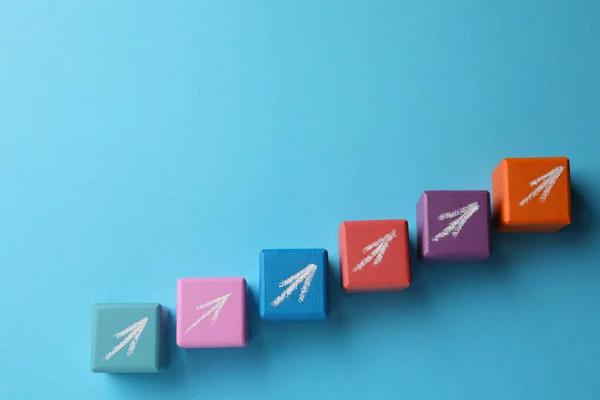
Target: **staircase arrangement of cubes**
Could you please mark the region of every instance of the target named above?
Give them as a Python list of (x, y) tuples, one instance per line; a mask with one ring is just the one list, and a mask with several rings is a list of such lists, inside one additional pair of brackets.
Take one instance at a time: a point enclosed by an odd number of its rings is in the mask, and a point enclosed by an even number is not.
[[(491, 230), (519, 232), (553, 232), (571, 223), (571, 209), (569, 160), (564, 157), (548, 158), (506, 158), (492, 171), (492, 205), (487, 190), (425, 191), (417, 201), (416, 208), (418, 260), (425, 263), (479, 262), (492, 256)], [(411, 268), (408, 223), (405, 219), (344, 221), (339, 228), (339, 247), (342, 290), (352, 292), (400, 291), (411, 285)], [(179, 279), (177, 286), (176, 344), (181, 348), (242, 347), (247, 344), (247, 284), (243, 277), (194, 277)], [(259, 262), (260, 284), (260, 315), (264, 321), (322, 321), (328, 317), (328, 252), (324, 249), (267, 249), (260, 252)], [(139, 373), (158, 372), (161, 368), (161, 352), (164, 342), (163, 309), (159, 303), (142, 304), (95, 304), (93, 310), (92, 343), (92, 371), (110, 373)]]

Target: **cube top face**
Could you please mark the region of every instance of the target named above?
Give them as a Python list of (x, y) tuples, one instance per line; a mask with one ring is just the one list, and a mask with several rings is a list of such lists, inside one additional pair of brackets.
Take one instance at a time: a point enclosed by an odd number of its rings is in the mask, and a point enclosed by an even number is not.
[(345, 291), (354, 292), (368, 292), (401, 290), (409, 286), (411, 281), (410, 268), (410, 255), (408, 235), (408, 224), (406, 220), (364, 220), (342, 222), (339, 233), (339, 242), (341, 263), (342, 286)]
[(327, 296), (328, 274), (328, 252), (324, 249), (267, 249), (260, 252), (260, 313), (263, 320), (272, 321), (322, 320), (327, 317), (328, 309)]
[(246, 304), (247, 292), (245, 279), (238, 277), (228, 277), (226, 278), (183, 278), (178, 281), (177, 290), (176, 340), (179, 348), (242, 347), (246, 345)]
[(505, 158), (492, 173), (493, 189), (494, 214), (497, 230), (502, 231), (555, 231), (571, 223), (570, 166), (569, 160), (564, 157), (554, 157), (550, 158)]
[(161, 320), (161, 305), (154, 304), (95, 304), (93, 311), (92, 360), (92, 371), (96, 372), (119, 373), (139, 373), (158, 372), (160, 365)]
[(460, 190), (458, 191), (427, 191), (423, 193), (417, 205), (417, 238), (419, 259), (426, 262), (478, 261), (488, 258), (491, 254), (491, 217), (489, 192), (484, 190)]

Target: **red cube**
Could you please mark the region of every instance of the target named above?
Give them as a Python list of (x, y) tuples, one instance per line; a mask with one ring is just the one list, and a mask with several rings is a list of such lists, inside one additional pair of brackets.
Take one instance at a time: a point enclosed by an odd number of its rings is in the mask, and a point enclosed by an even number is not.
[(410, 258), (408, 224), (406, 220), (365, 220), (361, 221), (347, 221), (342, 223), (339, 232), (339, 242), (341, 265), (342, 284), (345, 291), (360, 292), (398, 291), (410, 286)]

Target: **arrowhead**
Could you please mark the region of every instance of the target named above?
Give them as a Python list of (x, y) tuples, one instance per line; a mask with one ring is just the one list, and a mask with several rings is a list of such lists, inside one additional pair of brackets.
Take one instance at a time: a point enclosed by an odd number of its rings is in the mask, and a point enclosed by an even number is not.
[(116, 334), (115, 333), (115, 338), (120, 338), (124, 336), (129, 333), (133, 333), (136, 334), (139, 332), (141, 333), (144, 329), (148, 321), (148, 317), (145, 317), (121, 331)]
[(436, 242), (450, 234), (456, 238), (458, 236), (466, 222), (471, 218), (473, 214), (479, 210), (479, 206), (476, 201), (458, 209), (450, 212), (440, 214), (437, 219), (440, 221), (455, 218), (450, 224), (439, 233), (432, 238), (432, 241)]
[(205, 315), (206, 317), (213, 312), (212, 323), (214, 324), (218, 318), (221, 311), (227, 301), (230, 297), (232, 293), (228, 293), (228, 294), (212, 300), (209, 302), (201, 305), (196, 308), (199, 309), (203, 309), (208, 307), (214, 304), (215, 306), (208, 311)]
[(553, 169), (547, 173), (535, 179), (530, 182), (530, 187), (533, 187), (537, 185), (537, 187), (519, 203), (519, 206), (523, 206), (529, 202), (534, 198), (541, 193), (539, 200), (543, 204), (546, 200), (556, 182), (561, 175), (564, 170), (564, 166), (558, 166)]
[(363, 248), (363, 253), (372, 252), (364, 258), (354, 267), (352, 271), (356, 272), (360, 270), (375, 258), (375, 261), (373, 261), (373, 265), (377, 265), (381, 262), (386, 251), (390, 243), (397, 235), (395, 229), (385, 235), (379, 238), (370, 244)]
[(272, 301), (271, 305), (276, 307), (289, 297), (296, 290), (300, 283), (304, 282), (303, 286), (299, 295), (298, 302), (303, 302), (318, 266), (314, 264), (308, 264), (304, 269), (284, 280), (279, 283), (279, 287), (282, 288), (287, 287), (279, 296)]
[(214, 324), (217, 320), (225, 304), (232, 294), (230, 293), (211, 300), (208, 302), (196, 307), (197, 310), (205, 309), (211, 306), (213, 306), (199, 318), (191, 325), (186, 329), (185, 333), (189, 333), (192, 329), (202, 322), (207, 317), (212, 314), (211, 324)]
[(123, 330), (115, 334), (115, 338), (121, 338), (126, 335), (127, 335), (119, 344), (108, 353), (106, 354), (105, 359), (108, 360), (121, 350), (125, 346), (129, 343), (130, 344), (127, 353), (128, 357), (132, 355), (135, 349), (137, 343), (147, 324), (149, 318), (147, 317), (142, 319), (129, 326)]
[(300, 282), (306, 279), (310, 274), (311, 278), (313, 276), (317, 268), (316, 264), (308, 264), (305, 268), (283, 281), (279, 282), (279, 287), (282, 288), (297, 282)]
[(317, 267), (315, 264), (309, 264), (306, 268), (307, 271), (305, 276), (299, 281), (299, 283), (303, 281), (304, 281), (304, 283), (300, 293), (298, 301), (303, 302), (315, 273), (316, 273)]

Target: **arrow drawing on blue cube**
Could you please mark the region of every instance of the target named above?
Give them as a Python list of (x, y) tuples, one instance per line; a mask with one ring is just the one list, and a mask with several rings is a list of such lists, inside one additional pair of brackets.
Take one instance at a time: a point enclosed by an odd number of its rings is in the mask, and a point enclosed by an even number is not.
[(277, 307), (288, 298), (290, 297), (293, 292), (297, 289), (302, 282), (304, 282), (299, 295), (298, 302), (303, 302), (306, 295), (310, 287), (313, 278), (317, 269), (317, 265), (310, 263), (304, 269), (284, 280), (279, 283), (279, 288), (287, 287), (279, 296), (272, 301), (272, 306)]

